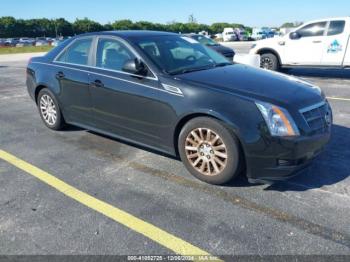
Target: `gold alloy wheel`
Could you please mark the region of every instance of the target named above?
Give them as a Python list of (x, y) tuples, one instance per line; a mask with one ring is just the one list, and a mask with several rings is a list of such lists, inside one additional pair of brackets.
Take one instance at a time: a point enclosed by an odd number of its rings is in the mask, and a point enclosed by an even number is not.
[(204, 175), (211, 176), (215, 176), (220, 174), (225, 168), (228, 160), (228, 156), (226, 146), (220, 136), (213, 131), (207, 128), (197, 128), (190, 132), (186, 138), (185, 149), (186, 154), (187, 158), (193, 167), (199, 172)]

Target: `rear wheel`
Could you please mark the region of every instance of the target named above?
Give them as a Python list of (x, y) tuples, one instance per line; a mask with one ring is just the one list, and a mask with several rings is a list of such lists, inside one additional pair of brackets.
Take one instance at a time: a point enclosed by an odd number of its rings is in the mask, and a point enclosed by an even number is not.
[(185, 166), (192, 175), (205, 182), (213, 184), (223, 184), (235, 178), (239, 173), (240, 162), (239, 147), (237, 139), (235, 137), (221, 122), (211, 118), (205, 117), (201, 117), (192, 120), (185, 125), (180, 134), (178, 145), (180, 156)]
[(278, 59), (275, 54), (270, 53), (266, 53), (261, 55), (261, 68), (274, 71), (278, 71), (280, 67), (280, 65)]
[(55, 130), (61, 130), (65, 125), (65, 124), (60, 108), (56, 99), (54, 95), (49, 89), (45, 88), (39, 92), (37, 100), (37, 104), (40, 115), (43, 121), (48, 128)]

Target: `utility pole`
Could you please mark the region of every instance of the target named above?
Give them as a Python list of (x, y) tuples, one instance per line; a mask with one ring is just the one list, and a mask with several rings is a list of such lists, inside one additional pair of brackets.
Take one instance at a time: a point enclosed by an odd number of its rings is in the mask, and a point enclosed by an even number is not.
[(190, 14), (188, 20), (189, 23), (197, 23), (197, 21), (195, 17), (194, 18), (194, 14)]
[(54, 19), (55, 34), (56, 40), (58, 37), (58, 28), (57, 19)]

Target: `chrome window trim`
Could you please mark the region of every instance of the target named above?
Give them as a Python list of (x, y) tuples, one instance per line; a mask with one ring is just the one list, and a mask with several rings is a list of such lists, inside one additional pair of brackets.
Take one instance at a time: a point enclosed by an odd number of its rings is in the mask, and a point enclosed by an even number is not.
[[(35, 62), (31, 62), (34, 64), (41, 64), (43, 65), (54, 66), (69, 69), (87, 73), (90, 74), (94, 74), (122, 81), (145, 87), (151, 88), (151, 89), (167, 93), (173, 95), (181, 97), (184, 97), (184, 95), (177, 93), (168, 91), (164, 89), (162, 89), (147, 85), (139, 83), (124, 79), (112, 76), (89, 71), (76, 68), (69, 67), (60, 65), (57, 65), (57, 63), (51, 63)], [(80, 66), (82, 65), (78, 65), (76, 66)], [(75, 65), (74, 63), (73, 65)], [(86, 67), (88, 67), (87, 65)]]
[[(151, 77), (144, 76), (138, 75), (133, 74), (122, 71), (108, 69), (96, 67), (94, 66), (83, 65), (71, 63), (55, 61), (54, 64), (71, 65), (83, 67), (93, 69), (97, 69), (99, 70), (112, 72), (119, 73), (126, 75), (138, 77), (140, 77), (151, 80), (158, 81), (158, 79)], [(89, 72), (92, 73), (96, 73), (94, 72)]]
[(325, 103), (327, 102), (324, 101), (320, 102), (316, 104), (300, 109), (299, 112), (303, 114), (304, 113), (312, 110), (323, 106), (327, 104)]
[[(90, 36), (80, 37), (76, 39), (75, 39), (69, 44), (53, 59), (53, 63), (72, 65), (80, 66), (95, 69), (104, 70), (106, 71), (119, 73), (127, 75), (145, 78), (151, 80), (159, 81), (157, 80), (159, 80), (157, 76), (149, 66), (143, 61), (141, 57), (137, 52), (128, 42), (121, 38), (116, 36), (112, 36), (108, 35), (104, 36), (99, 36), (93, 35), (95, 36)], [(98, 67), (90, 65), (84, 65), (78, 64), (59, 61), (56, 60), (72, 45), (77, 41), (83, 39), (87, 39), (85, 38), (90, 38), (94, 40), (95, 37), (96, 39), (97, 46), (100, 38), (117, 40), (118, 41), (122, 42), (125, 46), (129, 48), (132, 53), (145, 64), (150, 71), (154, 77), (146, 76), (142, 76), (118, 70), (108, 69)], [(93, 56), (95, 61), (96, 59), (96, 52), (94, 52)], [(92, 45), (94, 45), (94, 41), (92, 41)], [(94, 48), (91, 49), (94, 50)]]

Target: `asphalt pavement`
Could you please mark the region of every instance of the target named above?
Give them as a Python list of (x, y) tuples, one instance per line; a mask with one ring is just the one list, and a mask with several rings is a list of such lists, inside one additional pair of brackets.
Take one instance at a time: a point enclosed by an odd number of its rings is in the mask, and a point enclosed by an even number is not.
[[(251, 185), (243, 177), (226, 186), (211, 186), (197, 180), (190, 175), (180, 162), (129, 144), (74, 127), (62, 132), (55, 132), (46, 128), (40, 118), (35, 105), (26, 92), (25, 81), (25, 61), (15, 62), (0, 62), (0, 149), (28, 163), (84, 193), (79, 200), (59, 188), (55, 188), (51, 182), (45, 183), (24, 169), (17, 168), (18, 160), (0, 161), (0, 255), (71, 255), (160, 255), (175, 254), (175, 244), (187, 244), (214, 255), (350, 255), (350, 70), (288, 70), (288, 74), (295, 75), (320, 86), (329, 99), (334, 112), (335, 120), (331, 142), (324, 153), (315, 161), (310, 168), (292, 180), (271, 185)], [(102, 212), (100, 206), (91, 207), (87, 196), (97, 199), (138, 219), (138, 225), (129, 224)], [(139, 233), (150, 224), (176, 238), (169, 245), (155, 238), (153, 233)], [(243, 50), (250, 49), (243, 45)]]

